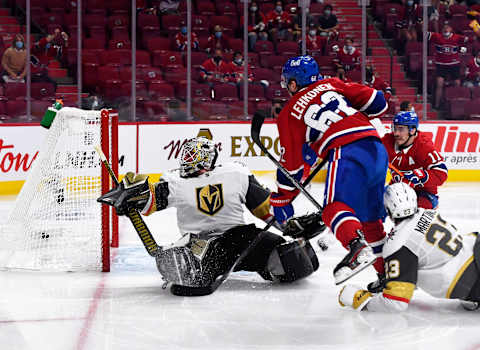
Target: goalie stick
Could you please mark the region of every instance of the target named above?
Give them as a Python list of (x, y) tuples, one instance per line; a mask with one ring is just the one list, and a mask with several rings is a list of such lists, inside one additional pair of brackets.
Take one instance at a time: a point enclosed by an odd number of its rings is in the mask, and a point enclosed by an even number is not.
[[(133, 208), (128, 208), (128, 211), (126, 215), (130, 220), (149, 255), (155, 258), (157, 250), (161, 249), (157, 244), (154, 238), (151, 233), (137, 209)], [(99, 146), (95, 146), (95, 150), (99, 155), (101, 161), (107, 170), (115, 185), (117, 186), (120, 184), (112, 168), (105, 155)]]

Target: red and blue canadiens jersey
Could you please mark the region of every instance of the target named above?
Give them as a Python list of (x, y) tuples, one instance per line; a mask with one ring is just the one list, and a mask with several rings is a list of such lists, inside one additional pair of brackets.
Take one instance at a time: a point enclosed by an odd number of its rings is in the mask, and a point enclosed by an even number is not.
[[(329, 150), (368, 137), (380, 138), (374, 126), (368, 120), (382, 115), (387, 109), (388, 105), (382, 92), (361, 84), (353, 83), (346, 83), (336, 78), (330, 78), (321, 80), (301, 90), (294, 95), (280, 113), (277, 122), (282, 150), (281, 164), (296, 178), (302, 175), (304, 162), (302, 148), (306, 142), (321, 158), (325, 158)], [(288, 190), (291, 184), (277, 172), (278, 185)]]
[(401, 171), (408, 171), (420, 168), (428, 174), (428, 179), (420, 189), (433, 194), (438, 194), (438, 187), (444, 183), (448, 176), (448, 170), (443, 157), (435, 148), (430, 137), (418, 130), (418, 134), (412, 145), (401, 150), (396, 147), (394, 137), (392, 133), (388, 133), (381, 139), (388, 153), (389, 162), (396, 168)]

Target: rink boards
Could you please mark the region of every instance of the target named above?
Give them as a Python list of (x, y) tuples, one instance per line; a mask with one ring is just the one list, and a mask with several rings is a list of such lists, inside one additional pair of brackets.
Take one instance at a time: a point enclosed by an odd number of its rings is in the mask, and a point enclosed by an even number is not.
[[(131, 171), (150, 174), (155, 179), (163, 170), (178, 168), (178, 158), (183, 144), (190, 138), (202, 135), (213, 139), (220, 149), (219, 162), (228, 161), (239, 161), (245, 163), (252, 171), (260, 173), (273, 172), (276, 167), (261, 152), (250, 137), (250, 122), (224, 122), (156, 123), (141, 122), (137, 123), (122, 123), (119, 128), (119, 174)], [(445, 158), (449, 173), (448, 181), (480, 181), (480, 122), (422, 122), (420, 130), (431, 134), (433, 142)], [(0, 129), (0, 194), (16, 194), (20, 189), (48, 131), (38, 125), (24, 124), (1, 124)], [(262, 141), (273, 155), (280, 157), (281, 151), (276, 124), (267, 121), (261, 129)], [(316, 180), (322, 181), (326, 174), (321, 172)], [(391, 126), (385, 123), (386, 130)]]

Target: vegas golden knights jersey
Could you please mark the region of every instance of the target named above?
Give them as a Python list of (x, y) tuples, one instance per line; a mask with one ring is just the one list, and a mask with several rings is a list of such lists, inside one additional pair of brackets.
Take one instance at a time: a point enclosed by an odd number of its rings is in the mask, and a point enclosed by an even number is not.
[(406, 309), (416, 285), (431, 295), (440, 298), (464, 299), (468, 297), (469, 293), (479, 277), (479, 270), (474, 255), (474, 247), (477, 237), (476, 233), (460, 235), (455, 227), (442, 219), (438, 212), (434, 210), (419, 209), (418, 213), (412, 217), (403, 221), (387, 236), (383, 251), (387, 280), (386, 287), (381, 294), (376, 295), (368, 304), (368, 310), (377, 311), (392, 311)]
[(244, 215), (244, 205), (256, 216), (265, 219), (271, 216), (269, 212), (269, 191), (260, 186), (246, 166), (237, 162), (232, 162), (217, 166), (212, 170), (195, 177), (181, 178), (178, 171), (170, 171), (161, 176), (161, 181), (168, 182), (168, 204), (166, 208), (177, 207), (177, 222), (181, 233), (197, 233), (207, 231), (221, 233), (233, 227), (245, 224)]

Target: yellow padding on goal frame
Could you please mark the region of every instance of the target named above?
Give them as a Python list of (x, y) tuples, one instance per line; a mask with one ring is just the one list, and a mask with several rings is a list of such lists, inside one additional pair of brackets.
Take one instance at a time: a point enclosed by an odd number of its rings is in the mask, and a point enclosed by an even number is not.
[[(447, 182), (480, 182), (480, 170), (461, 169), (455, 170), (449, 170)], [(20, 180), (16, 181), (0, 181), (0, 196), (5, 195), (15, 195), (19, 193), (24, 183), (24, 180)], [(321, 170), (315, 177), (313, 181), (316, 182), (325, 182), (326, 176), (326, 170)], [(252, 171), (255, 175), (262, 176), (268, 175), (274, 177), (276, 173), (273, 171)], [(154, 182), (157, 181), (161, 174), (157, 173), (155, 174), (149, 174), (150, 178), (150, 181)], [(387, 184), (390, 180), (390, 174), (387, 174)], [(120, 176), (120, 180), (121, 178), (124, 176)]]

